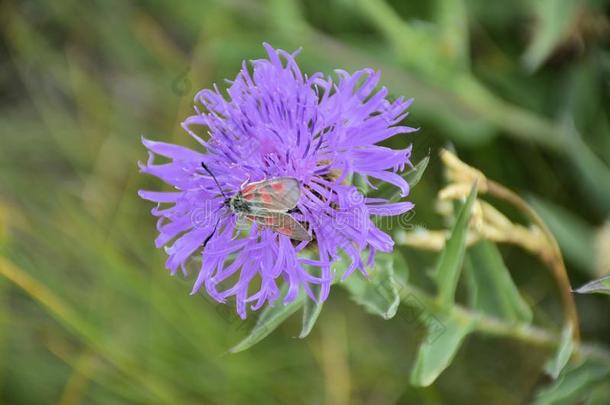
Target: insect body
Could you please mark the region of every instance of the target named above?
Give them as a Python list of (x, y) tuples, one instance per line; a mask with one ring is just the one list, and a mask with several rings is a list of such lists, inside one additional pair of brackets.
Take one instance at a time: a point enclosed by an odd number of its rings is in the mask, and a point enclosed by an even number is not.
[(230, 198), (225, 195), (215, 177), (202, 161), (202, 166), (213, 178), (225, 198), (225, 203), (230, 209), (235, 214), (241, 219), (265, 227), (298, 241), (310, 241), (311, 237), (300, 223), (290, 215), (289, 211), (295, 208), (301, 196), (299, 181), (292, 177), (279, 177), (246, 184), (240, 191)]

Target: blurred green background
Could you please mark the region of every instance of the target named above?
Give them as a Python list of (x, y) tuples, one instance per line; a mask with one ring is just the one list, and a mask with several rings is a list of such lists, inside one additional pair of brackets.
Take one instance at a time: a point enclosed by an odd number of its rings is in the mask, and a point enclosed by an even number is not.
[[(431, 164), (410, 197), (417, 205), (414, 223), (425, 228), (444, 228), (443, 220), (435, 211), (436, 192), (444, 185), (437, 149), (451, 142), (462, 159), (531, 201), (559, 239), (573, 286), (610, 272), (610, 65), (608, 0), (551, 0), (500, 2), (477, 0), (436, 0), (427, 2), (384, 0), (72, 1), (4, 0), (0, 5), (0, 268), (0, 404), (179, 403), (230, 404), (526, 404), (549, 379), (541, 370), (549, 351), (505, 339), (470, 335), (445, 373), (428, 389), (409, 386), (409, 375), (421, 333), (401, 316), (389, 321), (368, 314), (350, 300), (344, 289), (334, 288), (310, 337), (296, 340), (300, 319), (294, 316), (260, 344), (240, 354), (226, 352), (245, 335), (255, 319), (239, 322), (231, 307), (220, 307), (202, 296), (189, 296), (191, 280), (169, 276), (164, 269), (164, 252), (154, 248), (155, 227), (149, 204), (136, 197), (138, 188), (161, 189), (159, 182), (138, 173), (136, 162), (147, 158), (139, 136), (193, 146), (178, 124), (192, 112), (192, 98), (197, 90), (236, 76), (242, 60), (264, 57), (262, 41), (287, 50), (304, 47), (298, 59), (304, 72), (377, 67), (393, 96), (415, 97), (408, 123), (422, 129), (408, 138), (414, 142), (414, 162), (431, 153)], [(502, 246), (503, 255), (522, 294), (535, 311), (535, 323), (552, 331), (559, 330), (562, 317), (556, 284), (546, 268), (536, 259), (516, 248)], [(610, 342), (610, 300), (603, 296), (578, 296), (583, 341), (606, 343)], [(414, 282), (427, 289), (425, 276), (436, 256), (403, 248)]]

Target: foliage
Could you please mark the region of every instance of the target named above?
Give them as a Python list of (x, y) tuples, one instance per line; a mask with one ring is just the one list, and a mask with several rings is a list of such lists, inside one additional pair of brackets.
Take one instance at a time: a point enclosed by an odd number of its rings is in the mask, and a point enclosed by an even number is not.
[[(609, 271), (610, 139), (609, 63), (607, 1), (498, 2), (450, 0), (404, 2), (392, 0), (150, 1), (6, 1), (0, 4), (0, 403), (262, 403), (267, 404), (436, 403), (608, 403), (609, 347), (592, 346), (589, 342), (610, 342), (610, 326), (606, 321), (610, 303), (606, 294), (574, 294), (581, 317), (582, 343), (563, 312), (566, 308), (565, 287), (547, 267), (561, 247), (570, 283), (585, 292), (606, 292)], [(166, 274), (163, 253), (153, 248), (154, 224), (135, 191), (160, 186), (137, 172), (136, 162), (147, 158), (140, 142), (140, 135), (195, 147), (178, 124), (191, 113), (193, 93), (238, 72), (242, 60), (262, 57), (262, 41), (287, 49), (304, 48), (298, 60), (306, 72), (371, 67), (382, 69), (382, 81), (394, 96), (415, 97), (408, 123), (421, 129), (388, 145), (400, 149), (412, 142), (417, 171), (405, 173), (416, 208), (412, 215), (383, 227), (396, 236), (395, 256), (379, 256), (367, 279), (358, 273), (333, 285), (330, 299), (322, 306), (303, 297), (286, 307), (279, 303), (244, 322), (230, 308), (189, 292), (193, 280)], [(478, 180), (476, 194), (470, 194), (473, 181), (442, 177), (448, 165), (437, 158), (440, 148), (449, 144), (474, 173), (503, 185), (537, 213), (556, 238), (555, 244), (523, 206), (495, 196)], [(394, 189), (368, 190), (370, 195), (393, 195)]]

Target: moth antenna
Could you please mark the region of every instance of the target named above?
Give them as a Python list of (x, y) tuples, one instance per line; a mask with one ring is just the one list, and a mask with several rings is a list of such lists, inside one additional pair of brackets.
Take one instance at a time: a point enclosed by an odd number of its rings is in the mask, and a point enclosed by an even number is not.
[(203, 243), (202, 248), (205, 248), (210, 240), (214, 235), (216, 232), (220, 219), (218, 219), (213, 230), (206, 238)]
[(212, 177), (219, 190), (225, 199), (225, 200), (228, 199), (226, 194), (225, 194), (218, 181), (214, 174), (213, 174), (205, 164), (204, 162), (201, 162), (201, 165), (204, 170)]

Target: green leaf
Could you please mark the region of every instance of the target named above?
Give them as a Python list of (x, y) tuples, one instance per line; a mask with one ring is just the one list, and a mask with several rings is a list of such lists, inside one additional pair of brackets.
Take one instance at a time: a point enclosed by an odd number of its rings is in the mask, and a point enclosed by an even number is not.
[(450, 235), (440, 256), (434, 273), (433, 275), (439, 290), (439, 300), (442, 306), (446, 308), (453, 303), (456, 288), (464, 258), (467, 232), (473, 204), (476, 198), (477, 191), (475, 183), (465, 203), (460, 210)]
[[(430, 156), (427, 156), (422, 159), (409, 171), (404, 173), (402, 176), (409, 185), (411, 189), (421, 180), (430, 160)], [(398, 201), (401, 197), (400, 191), (395, 191), (393, 195), (388, 199), (391, 201)]]
[(261, 313), (254, 327), (248, 336), (236, 345), (230, 349), (231, 354), (243, 351), (251, 347), (262, 340), (278, 327), (278, 326), (294, 313), (303, 305), (306, 299), (310, 300), (303, 291), (295, 300), (288, 304), (283, 303), (284, 294), (274, 301), (273, 306), (267, 306)]
[(522, 297), (514, 283), (497, 247), (493, 242), (482, 241), (469, 248), (465, 262), (465, 268), (471, 292), (471, 306), (486, 314), (502, 319), (515, 322), (531, 322), (533, 315), (531, 309)]
[(376, 253), (374, 268), (370, 270), (368, 279), (355, 273), (346, 279), (347, 280), (339, 284), (344, 286), (350, 293), (353, 300), (359, 304), (363, 305), (366, 310), (371, 313), (380, 316), (385, 319), (390, 319), (395, 315), (400, 301), (400, 297), (398, 293), (398, 285), (394, 279), (393, 258), (392, 254)]
[(534, 405), (561, 405), (559, 404), (571, 405), (577, 403), (581, 403), (590, 397), (591, 391), (601, 383), (604, 383), (610, 373), (610, 368), (605, 364), (598, 364), (588, 361), (577, 366), (569, 370), (565, 370), (560, 377), (549, 386), (544, 388), (537, 394)]
[(547, 201), (533, 197), (528, 198), (528, 200), (535, 210), (542, 218), (557, 239), (560, 246), (561, 250), (569, 260), (592, 275), (595, 267), (594, 234), (594, 229), (588, 224), (580, 218), (568, 211)]
[(364, 195), (367, 195), (370, 190), (369, 186), (364, 179), (362, 175), (355, 173), (353, 176), (352, 182), (355, 187)]
[(601, 383), (594, 386), (590, 392), (586, 401), (585, 405), (608, 405), (608, 393), (610, 393), (610, 381), (606, 381)]
[(586, 284), (574, 291), (574, 292), (582, 294), (589, 294), (593, 293), (608, 294), (610, 295), (610, 276), (606, 276), (590, 282)]
[(406, 172), (403, 176), (405, 180), (406, 180), (410, 187), (413, 187), (418, 184), (422, 177), (428, 165), (430, 160), (430, 156), (426, 156), (417, 163), (410, 171)]
[[(321, 312), (324, 303), (319, 301), (321, 286), (316, 284), (310, 287), (314, 296), (319, 298), (316, 301), (312, 300), (309, 296), (305, 297), (302, 316), (302, 326), (299, 338), (304, 338), (310, 334)], [(313, 266), (304, 265), (306, 271), (311, 274), (316, 276), (320, 276), (320, 269)], [(333, 264), (333, 270), (336, 280), (337, 267), (341, 267), (345, 266), (344, 261), (340, 261)], [(305, 257), (310, 259), (314, 256), (312, 252), (306, 251), (301, 253)]]
[(523, 61), (526, 67), (532, 71), (536, 70), (551, 54), (559, 44), (578, 16), (579, 6), (579, 2), (572, 0), (540, 0), (533, 3), (535, 8), (534, 12), (538, 23), (531, 42), (523, 57)]
[[(304, 338), (309, 335), (319, 316), (321, 312), (323, 306), (323, 302), (317, 301), (312, 300), (310, 297), (306, 297), (303, 308), (302, 328), (298, 338)], [(319, 292), (320, 288), (319, 285), (314, 285), (312, 289), (315, 295), (319, 297)]]
[[(401, 175), (412, 189), (421, 180), (430, 160), (430, 156), (426, 156), (417, 163), (411, 170), (403, 172)], [(381, 198), (387, 198), (388, 200), (396, 202), (401, 199), (401, 192), (396, 190), (395, 187), (387, 183), (383, 183), (379, 188), (376, 194)]]
[(394, 263), (393, 262), (394, 278), (396, 282), (399, 292), (399, 296), (402, 289), (407, 285), (409, 278), (409, 268), (407, 263), (402, 253), (396, 248), (393, 253), (393, 257)]
[(411, 372), (410, 383), (416, 386), (428, 386), (432, 384), (444, 370), (448, 367), (455, 356), (464, 339), (474, 329), (474, 322), (458, 318), (450, 314), (434, 316), (435, 322), (440, 322), (443, 326), (443, 330), (441, 334), (437, 334), (436, 327), (429, 329), (428, 334), (434, 332), (434, 339), (424, 340), (419, 349), (416, 360)]
[(563, 328), (560, 344), (555, 355), (545, 366), (545, 370), (553, 379), (557, 379), (561, 372), (568, 362), (574, 349), (573, 329), (570, 323)]

